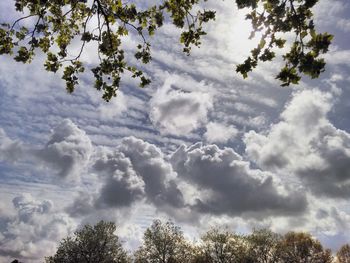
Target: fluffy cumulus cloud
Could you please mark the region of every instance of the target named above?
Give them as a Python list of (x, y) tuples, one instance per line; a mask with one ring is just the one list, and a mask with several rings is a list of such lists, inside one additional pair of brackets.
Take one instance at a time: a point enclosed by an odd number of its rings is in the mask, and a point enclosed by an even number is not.
[(105, 152), (96, 163), (95, 168), (96, 172), (103, 174), (107, 178), (104, 186), (101, 190), (101, 196), (99, 197), (98, 204), (110, 206), (127, 206), (131, 205), (133, 201), (140, 199), (144, 196), (144, 191), (145, 184), (141, 176), (136, 173), (129, 158), (122, 153), (118, 152), (113, 152), (107, 153)]
[(206, 131), (204, 135), (204, 137), (208, 142), (212, 143), (216, 142), (217, 143), (225, 143), (230, 140), (234, 138), (238, 134), (238, 130), (232, 125), (228, 125), (228, 126), (224, 124), (216, 122), (209, 122), (206, 127)]
[(48, 142), (42, 147), (38, 147), (34, 145), (26, 144), (21, 141), (9, 139), (4, 130), (0, 129), (0, 160), (15, 162), (34, 162), (38, 165), (36, 168), (45, 170), (57, 175), (62, 179), (77, 180), (80, 176), (83, 170), (87, 165), (92, 152), (92, 145), (90, 139), (83, 130), (79, 128), (70, 119), (65, 119), (54, 128)]
[[(75, 225), (66, 214), (55, 211), (52, 201), (46, 200), (38, 200), (34, 198), (29, 194), (25, 194), (18, 196), (12, 199), (13, 206), (6, 209), (7, 213), (1, 213), (0, 218), (0, 262), (9, 262), (12, 258), (25, 259), (25, 262), (37, 262), (39, 258), (43, 258), (52, 254), (55, 252), (58, 241), (69, 234), (74, 229)], [(9, 212), (13, 210), (12, 214)]]
[(258, 163), (261, 167), (274, 171), (283, 171), (293, 175), (297, 175), (304, 183), (308, 187), (317, 195), (325, 195), (331, 197), (350, 197), (350, 135), (346, 132), (338, 129), (332, 125), (327, 117), (327, 113), (331, 110), (332, 106), (334, 100), (330, 94), (314, 90), (308, 90), (296, 94), (292, 100), (281, 115), (281, 120), (272, 126), (268, 134), (264, 135), (251, 131), (245, 135), (246, 150), (248, 155)]
[[(164, 134), (179, 135), (177, 136), (186, 135), (197, 129), (207, 122), (207, 116), (208, 112), (213, 106), (212, 98), (208, 93), (202, 92), (196, 92), (186, 91), (173, 87), (174, 84), (171, 80), (167, 80), (164, 84), (154, 95), (150, 102), (151, 109), (150, 116), (152, 123)], [(176, 83), (177, 85), (181, 85), (181, 83)]]
[(83, 130), (79, 129), (71, 120), (65, 119), (54, 129), (50, 137), (50, 139), (43, 149), (37, 150), (37, 155), (45, 164), (55, 168), (58, 172), (57, 173), (60, 177), (65, 178), (70, 177), (73, 179), (78, 177), (88, 162), (92, 151), (92, 145), (90, 140)]
[[(345, 214), (336, 208), (326, 209), (316, 200), (312, 201), (313, 208), (309, 210), (310, 198), (298, 189), (291, 189), (283, 179), (279, 180), (277, 175), (294, 173), (315, 192), (338, 197), (347, 195), (349, 135), (331, 125), (326, 114), (331, 108), (333, 99), (331, 95), (317, 91), (305, 91), (296, 95), (281, 115), (281, 121), (271, 127), (270, 131), (264, 135), (251, 131), (245, 135), (247, 155), (259, 165), (261, 169), (253, 168), (250, 161), (230, 148), (226, 147), (220, 148), (214, 144), (195, 143), (189, 146), (182, 145), (168, 156), (156, 145), (134, 137), (127, 137), (121, 140), (117, 147), (111, 148), (92, 146), (88, 136), (71, 121), (65, 120), (53, 131), (47, 144), (38, 149), (10, 139), (3, 133), (1, 147), (10, 149), (18, 147), (20, 153), (35, 153), (36, 157), (63, 177), (75, 176), (85, 171), (91, 175), (96, 174), (96, 184), (90, 186), (89, 191), (82, 191), (71, 204), (67, 204), (65, 212), (56, 213), (50, 201), (37, 201), (29, 195), (14, 197), (12, 213), (1, 213), (0, 222), (0, 253), (5, 260), (16, 257), (24, 258), (29, 262), (54, 252), (56, 242), (68, 233), (72, 224), (67, 214), (83, 222), (96, 222), (102, 218), (119, 218), (127, 210), (138, 210), (144, 204), (161, 213), (183, 221), (196, 220), (200, 224), (205, 218), (218, 221), (232, 216), (240, 220), (248, 219), (256, 223), (260, 219), (262, 224), (281, 230), (290, 229), (294, 224), (312, 230), (313, 224), (301, 224), (307, 217), (307, 222), (319, 221), (318, 226), (328, 233), (335, 234), (344, 224)], [(279, 218), (277, 225), (269, 221)], [(56, 157), (57, 161), (55, 165), (50, 164)], [(112, 211), (120, 211), (119, 215)]]
[(117, 207), (128, 206), (138, 200), (145, 200), (160, 207), (164, 206), (181, 207), (183, 204), (183, 198), (174, 180), (176, 176), (170, 164), (165, 160), (165, 156), (158, 147), (135, 137), (128, 137), (123, 139), (120, 145), (113, 151), (107, 150), (103, 150), (98, 154), (97, 159), (93, 167), (96, 172), (103, 178), (104, 182), (95, 202), (96, 207)]
[[(184, 146), (180, 147), (168, 157), (156, 146), (134, 137), (126, 137), (114, 150), (103, 148), (99, 149), (94, 157), (95, 160), (92, 169), (100, 179), (101, 185), (95, 193), (84, 194), (79, 196), (67, 211), (73, 216), (86, 215), (92, 213), (97, 209), (125, 208), (145, 202), (153, 206), (159, 211), (163, 212), (182, 220), (193, 218), (202, 214), (243, 216), (248, 215), (293, 215), (302, 213), (308, 205), (305, 196), (299, 192), (291, 191), (276, 181), (270, 173), (251, 168), (249, 163), (245, 160), (231, 148), (220, 149), (217, 145), (203, 145), (198, 143), (188, 147)], [(192, 215), (187, 214), (192, 210)]]
[(195, 188), (190, 190), (187, 197), (192, 199), (191, 206), (198, 211), (203, 213), (237, 215), (252, 214), (297, 214), (303, 212), (307, 205), (305, 196), (299, 193), (289, 192), (277, 185), (270, 174), (254, 169), (250, 168), (249, 162), (244, 161), (240, 155), (230, 148), (221, 149), (214, 145), (204, 145), (198, 143), (188, 147), (182, 146), (171, 156), (171, 161), (175, 170), (183, 181)]

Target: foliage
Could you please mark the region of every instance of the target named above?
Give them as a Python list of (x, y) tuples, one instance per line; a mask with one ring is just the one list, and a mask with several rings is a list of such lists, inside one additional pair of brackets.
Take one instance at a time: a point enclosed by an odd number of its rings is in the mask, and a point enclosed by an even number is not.
[(339, 250), (336, 255), (337, 256), (337, 260), (339, 260), (336, 262), (343, 263), (350, 263), (350, 245), (348, 244), (346, 244), (342, 246)]
[[(276, 78), (282, 81), (282, 86), (286, 86), (290, 84), (297, 84), (301, 78), (300, 72), (313, 78), (317, 78), (325, 69), (325, 62), (321, 55), (327, 52), (333, 38), (333, 36), (327, 33), (317, 33), (315, 27), (313, 19), (312, 7), (319, 1), (317, 0), (254, 0), (248, 1), (240, 0), (238, 4), (242, 6), (247, 6), (253, 9), (246, 18), (251, 21), (254, 29), (251, 35), (253, 38), (256, 32), (261, 32), (262, 36), (260, 42), (256, 48), (251, 51), (251, 56), (248, 57), (243, 64), (237, 66), (236, 71), (242, 73), (243, 77), (247, 77), (248, 72), (257, 66), (259, 61), (271, 61), (275, 56), (275, 52), (271, 51), (273, 47), (283, 48), (287, 42), (287, 38), (281, 38), (286, 32), (294, 32), (294, 40), (290, 42), (290, 49), (282, 56), (286, 63)], [(256, 7), (260, 1), (263, 5), (263, 12), (258, 12)]]
[(189, 262), (191, 261), (192, 253), (190, 244), (186, 241), (179, 227), (176, 226), (171, 222), (162, 223), (160, 220), (155, 220), (151, 226), (145, 231), (143, 241), (143, 245), (136, 251), (135, 256), (135, 263), (174, 263)]
[(203, 236), (202, 239), (203, 244), (202, 247), (203, 258), (205, 258), (205, 262), (212, 263), (225, 263), (223, 262), (237, 263), (244, 262), (247, 247), (245, 246), (244, 241), (242, 237), (231, 233), (226, 231), (220, 231), (217, 229), (212, 229)]
[(278, 244), (278, 250), (280, 261), (284, 263), (330, 263), (334, 260), (329, 249), (324, 249), (319, 241), (314, 239), (311, 235), (307, 233), (303, 233), (289, 232), (284, 236), (283, 241)]
[(94, 226), (86, 225), (80, 230), (76, 232), (73, 237), (67, 237), (61, 242), (55, 255), (46, 258), (46, 263), (91, 263), (95, 262), (104, 263), (125, 263), (129, 262), (127, 255), (122, 246), (118, 238), (114, 233), (116, 229), (115, 223), (101, 221)]
[(282, 241), (282, 237), (279, 235), (269, 230), (265, 229), (261, 229), (259, 230), (255, 230), (249, 235), (245, 237), (248, 243), (248, 248), (246, 258), (246, 262), (265, 263), (271, 263), (278, 262), (279, 257), (277, 248), (279, 243)]
[[(86, 64), (81, 61), (81, 56), (87, 43), (95, 43), (99, 64), (91, 68), (95, 81), (95, 88), (103, 92), (103, 99), (109, 101), (116, 93), (120, 85), (122, 75), (126, 72), (130, 72), (133, 78), (139, 78), (141, 88), (150, 83), (150, 80), (143, 71), (140, 66), (136, 67), (126, 56), (123, 47), (123, 41), (130, 31), (135, 32), (139, 37), (140, 41), (137, 45), (135, 55), (136, 59), (146, 64), (152, 59), (150, 38), (168, 20), (181, 30), (180, 41), (184, 46), (183, 51), (189, 55), (192, 46), (200, 46), (202, 37), (206, 34), (203, 28), (204, 24), (215, 19), (216, 11), (201, 8), (202, 4), (208, 0), (159, 0), (157, 4), (143, 9), (131, 1), (113, 0), (15, 0), (16, 11), (25, 14), (11, 24), (6, 22), (0, 25), (0, 55), (5, 54), (13, 55), (16, 62), (30, 63), (39, 49), (47, 56), (44, 66), (47, 71), (56, 72), (62, 68), (62, 78), (66, 83), (67, 92), (73, 92), (79, 80), (79, 74), (85, 70)], [(253, 25), (252, 39), (256, 32), (261, 32), (262, 36), (258, 47), (252, 50), (250, 56), (241, 64), (237, 66), (236, 71), (241, 73), (245, 79), (251, 70), (256, 67), (259, 61), (270, 61), (276, 56), (272, 48), (284, 48), (288, 38), (283, 38), (287, 32), (291, 32), (295, 35), (295, 39), (289, 42), (291, 48), (283, 57), (286, 63), (277, 76), (283, 86), (298, 83), (301, 73), (308, 75), (312, 78), (318, 77), (320, 73), (324, 71), (325, 61), (319, 56), (327, 51), (332, 39), (331, 35), (327, 33), (317, 33), (314, 26), (312, 8), (319, 0), (235, 0), (238, 8), (250, 8), (251, 12), (246, 17)], [(69, 50), (77, 41), (81, 44), (76, 56), (69, 55)], [(22, 21), (28, 19), (32, 23), (30, 27), (21, 26)], [(262, 6), (263, 11), (259, 12), (258, 6)]]
[[(205, 233), (201, 238), (200, 242), (188, 242), (179, 227), (168, 221), (164, 223), (156, 219), (148, 229), (144, 232), (143, 243), (133, 254), (133, 260), (124, 250), (118, 238), (114, 233), (116, 228), (114, 223), (101, 221), (94, 226), (87, 225), (75, 233), (73, 237), (67, 237), (61, 242), (55, 255), (45, 259), (47, 263), (90, 263), (94, 262), (105, 263), (127, 263), (131, 262), (140, 263), (265, 263), (330, 263), (334, 261), (330, 249), (324, 249), (319, 241), (307, 233), (297, 232), (289, 232), (283, 236), (266, 229), (254, 230), (250, 235), (241, 235), (228, 231), (224, 231), (214, 228)], [(349, 263), (350, 245), (344, 245), (337, 253), (337, 263)]]

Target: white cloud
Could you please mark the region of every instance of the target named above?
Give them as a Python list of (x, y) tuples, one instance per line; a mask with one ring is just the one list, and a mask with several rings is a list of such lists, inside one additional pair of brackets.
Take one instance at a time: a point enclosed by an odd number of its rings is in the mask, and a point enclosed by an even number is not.
[(154, 125), (164, 134), (169, 134), (181, 136), (187, 135), (201, 126), (206, 123), (208, 111), (213, 107), (212, 97), (207, 93), (195, 92), (186, 92), (180, 89), (174, 89), (173, 85), (181, 86), (181, 83), (174, 83), (170, 77), (165, 82), (162, 88), (159, 89), (154, 95), (150, 102), (151, 111), (150, 112), (150, 118)]
[(340, 49), (335, 49), (333, 50), (332, 50), (328, 53), (324, 55), (328, 64), (331, 65), (348, 65), (348, 62), (350, 58), (350, 50)]
[(346, 132), (338, 129), (333, 126), (327, 118), (327, 114), (331, 109), (333, 101), (330, 93), (325, 93), (315, 90), (310, 90), (297, 93), (281, 115), (281, 121), (273, 125), (266, 135), (259, 134), (253, 131), (248, 132), (245, 136), (246, 150), (247, 154), (262, 167), (276, 172), (285, 171), (298, 176), (304, 183), (308, 187), (317, 195), (324, 195), (334, 197), (348, 197), (350, 192), (350, 135)]
[(97, 109), (96, 110), (100, 119), (105, 120), (112, 120), (121, 115), (126, 111), (129, 105), (128, 104), (128, 96), (125, 95), (122, 91), (123, 90), (118, 91), (117, 96), (110, 101), (108, 102), (103, 101), (98, 90), (90, 88), (86, 90), (92, 102), (96, 105)]
[(36, 153), (39, 158), (44, 162), (44, 164), (54, 168), (58, 170), (58, 176), (65, 178), (69, 177), (69, 179), (78, 179), (82, 171), (88, 163), (92, 150), (92, 145), (90, 140), (83, 130), (79, 129), (71, 120), (65, 119), (53, 130), (50, 139), (43, 149), (38, 150)]
[(206, 127), (206, 131), (204, 135), (204, 137), (207, 141), (211, 143), (215, 142), (220, 143), (225, 143), (229, 140), (231, 140), (235, 138), (238, 133), (238, 130), (232, 125), (227, 126), (221, 123), (213, 122), (209, 122)]
[(5, 262), (9, 262), (15, 258), (30, 263), (38, 262), (38, 260), (55, 253), (57, 242), (71, 233), (75, 226), (72, 220), (66, 214), (55, 211), (52, 202), (48, 200), (36, 200), (29, 194), (24, 194), (14, 198), (12, 203), (16, 214), (0, 214), (0, 230), (1, 234), (0, 243), (0, 261)]

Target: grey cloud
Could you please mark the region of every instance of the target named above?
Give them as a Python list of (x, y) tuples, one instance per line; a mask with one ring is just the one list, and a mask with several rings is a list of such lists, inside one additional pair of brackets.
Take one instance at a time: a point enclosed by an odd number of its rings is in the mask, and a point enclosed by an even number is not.
[(95, 210), (94, 206), (95, 198), (95, 193), (87, 192), (79, 192), (79, 194), (75, 200), (65, 208), (65, 212), (67, 212), (70, 216), (78, 218), (82, 216), (88, 215), (94, 212)]
[(67, 178), (68, 177), (76, 179), (82, 170), (88, 163), (92, 150), (92, 145), (90, 140), (83, 130), (79, 129), (71, 120), (65, 119), (54, 129), (50, 138), (50, 139), (43, 149), (36, 151), (36, 156), (46, 164), (58, 170), (58, 175), (63, 178)]
[(317, 195), (324, 195), (332, 197), (341, 197), (345, 198), (350, 197), (350, 135), (344, 131), (336, 130), (332, 125), (320, 130), (320, 137), (309, 144), (319, 152), (319, 156), (323, 161), (322, 165), (316, 166), (310, 166), (302, 168), (298, 168), (296, 172), (308, 185)]
[(70, 119), (65, 119), (54, 128), (49, 140), (44, 147), (38, 147), (15, 140), (10, 139), (6, 134), (4, 130), (0, 129), (0, 160), (23, 163), (30, 162), (35, 163), (35, 168), (43, 169), (47, 169), (51, 172), (55, 173), (61, 178), (74, 180), (78, 179), (82, 171), (88, 164), (92, 151), (92, 145), (90, 139), (83, 130), (78, 127)]
[[(344, 13), (345, 14), (346, 14), (349, 7), (348, 3), (347, 1), (339, 0), (323, 0), (318, 3), (315, 7), (315, 22), (321, 26), (332, 26), (337, 28), (345, 32), (349, 31), (348, 30), (348, 26), (346, 23), (346, 19), (342, 18)], [(326, 17), (329, 19), (324, 19)]]
[(221, 149), (214, 145), (203, 146), (202, 144), (198, 143), (189, 147), (182, 146), (171, 156), (171, 161), (180, 178), (190, 184), (195, 186), (199, 194), (194, 201), (193, 208), (200, 212), (206, 213), (236, 215), (244, 215), (245, 213), (256, 214), (295, 214), (302, 213), (305, 209), (307, 205), (305, 196), (301, 193), (291, 192), (287, 194), (280, 193), (271, 176), (267, 173), (257, 170), (251, 169), (248, 162), (244, 161), (233, 149), (227, 148)]
[(124, 138), (118, 148), (113, 152), (101, 153), (94, 165), (94, 169), (104, 177), (104, 185), (101, 189), (96, 202), (97, 207), (125, 206), (129, 205), (138, 200), (145, 199), (160, 208), (167, 205), (175, 207), (179, 207), (183, 206), (183, 197), (174, 180), (175, 175), (170, 164), (166, 161), (164, 156), (160, 149), (153, 145), (132, 137)]
[(316, 218), (320, 220), (324, 219), (329, 217), (329, 212), (327, 210), (323, 209), (318, 209), (317, 213), (316, 214)]
[(101, 173), (105, 175), (106, 180), (102, 189), (101, 190), (101, 194), (97, 201), (97, 206), (128, 206), (133, 202), (142, 198), (144, 194), (144, 190), (145, 184), (142, 177), (138, 176), (134, 170), (131, 161), (123, 153), (117, 152), (104, 154), (95, 164), (94, 167), (97, 173)]
[(332, 108), (332, 98), (329, 94), (314, 90), (310, 90), (297, 93), (281, 115), (281, 121), (272, 126), (268, 133), (264, 135), (251, 131), (245, 135), (246, 151), (248, 155), (258, 163), (261, 167), (276, 172), (284, 171), (293, 175), (297, 175), (314, 194), (342, 198), (350, 197), (350, 135), (346, 132), (338, 129), (333, 126), (327, 118), (327, 114)]
[(49, 213), (52, 207), (52, 202), (48, 200), (44, 200), (43, 202), (39, 203), (32, 199), (30, 195), (21, 195), (23, 196), (18, 196), (13, 199), (12, 202), (15, 208), (17, 209), (18, 213), (19, 220), (25, 222), (25, 223), (29, 222), (32, 216), (36, 213), (41, 214)]
[(8, 137), (4, 130), (0, 128), (0, 160), (6, 160), (4, 161), (14, 162), (18, 160), (22, 157), (23, 153), (23, 144), (19, 141), (13, 140)]
[[(145, 183), (145, 191), (148, 198), (155, 203), (160, 205), (164, 202), (168, 203), (174, 206), (181, 206), (183, 201), (179, 191), (177, 191), (176, 186), (173, 179), (176, 177), (171, 165), (165, 160), (165, 157), (159, 148), (140, 139), (137, 139), (133, 137), (129, 137), (124, 139), (119, 150), (129, 157), (132, 163), (136, 173), (138, 173), (143, 179)], [(171, 195), (175, 193), (175, 196)]]
[(305, 195), (295, 191), (290, 191), (275, 182), (271, 174), (260, 170), (250, 168), (250, 164), (231, 148), (220, 149), (215, 145), (204, 146), (200, 143), (188, 147), (182, 146), (174, 152), (169, 161), (160, 149), (156, 146), (133, 137), (123, 139), (118, 147), (113, 151), (103, 149), (97, 154), (93, 169), (101, 178), (102, 186), (96, 195), (78, 198), (69, 208), (70, 215), (82, 215), (90, 213), (93, 208), (109, 208), (116, 207), (120, 208), (132, 205), (136, 202), (144, 200), (152, 204), (159, 210), (178, 217), (189, 218), (185, 215), (179, 216), (179, 213), (188, 213), (191, 209), (193, 214), (207, 214), (244, 216), (245, 215), (293, 215), (303, 213), (307, 205)]

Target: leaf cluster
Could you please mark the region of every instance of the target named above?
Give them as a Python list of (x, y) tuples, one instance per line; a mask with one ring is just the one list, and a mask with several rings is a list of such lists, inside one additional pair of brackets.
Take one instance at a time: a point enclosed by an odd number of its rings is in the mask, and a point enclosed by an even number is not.
[[(237, 66), (236, 71), (242, 74), (244, 78), (257, 66), (259, 61), (270, 61), (275, 58), (274, 48), (283, 49), (286, 45), (288, 50), (283, 56), (285, 63), (276, 77), (282, 82), (281, 86), (287, 86), (291, 84), (298, 84), (301, 78), (301, 73), (313, 78), (317, 78), (325, 69), (325, 61), (321, 54), (328, 52), (333, 36), (327, 33), (317, 33), (314, 24), (312, 9), (319, 0), (255, 0), (253, 1), (240, 1), (239, 6), (252, 8), (252, 11), (245, 17), (252, 22), (253, 29), (250, 38), (254, 38), (257, 32), (261, 33), (261, 38), (258, 46), (251, 51), (251, 55), (241, 64)], [(294, 36), (294, 40), (289, 40), (280, 36), (286, 36), (287, 32), (292, 32)], [(263, 11), (259, 13), (257, 9), (258, 4), (263, 5)]]
[[(0, 23), (0, 55), (14, 55), (15, 62), (30, 63), (35, 55), (39, 50), (47, 56), (44, 66), (47, 71), (56, 72), (60, 71), (68, 92), (71, 93), (79, 83), (79, 76), (88, 66), (95, 79), (95, 88), (103, 93), (102, 98), (107, 101), (116, 95), (123, 75), (127, 72), (134, 78), (138, 79), (141, 87), (148, 85), (151, 81), (141, 65), (151, 62), (151, 43), (150, 39), (156, 32), (168, 20), (181, 30), (179, 41), (184, 45), (183, 51), (189, 55), (192, 46), (200, 46), (202, 37), (206, 35), (204, 24), (214, 20), (216, 15), (215, 11), (201, 8), (202, 4), (208, 0), (163, 0), (156, 4), (143, 9), (131, 1), (113, 0), (94, 0), (90, 1), (78, 0), (15, 0), (16, 11), (23, 13), (23, 16), (12, 23)], [(251, 21), (253, 28), (251, 39), (255, 36), (256, 32), (261, 32), (262, 36), (258, 46), (251, 51), (251, 55), (241, 64), (237, 66), (236, 71), (242, 74), (244, 78), (257, 66), (259, 61), (271, 61), (275, 56), (274, 48), (283, 48), (288, 42), (290, 49), (283, 57), (286, 63), (277, 76), (284, 86), (298, 83), (303, 73), (313, 78), (318, 77), (325, 68), (325, 62), (321, 55), (327, 52), (333, 36), (327, 33), (320, 33), (316, 32), (313, 20), (312, 8), (319, 0), (235, 0), (238, 7), (251, 9), (246, 18)], [(139, 36), (139, 42), (135, 48), (134, 57), (142, 64), (137, 65), (126, 57), (123, 45), (124, 38), (131, 32)], [(95, 54), (98, 58), (99, 64), (92, 66), (88, 65), (80, 59), (87, 43), (95, 43), (96, 50)], [(292, 32), (296, 38), (291, 43), (278, 35)], [(81, 45), (76, 55), (70, 55), (70, 48), (77, 42)], [(28, 19), (33, 21), (29, 27), (21, 26), (22, 21)], [(263, 11), (257, 12), (261, 6)]]

